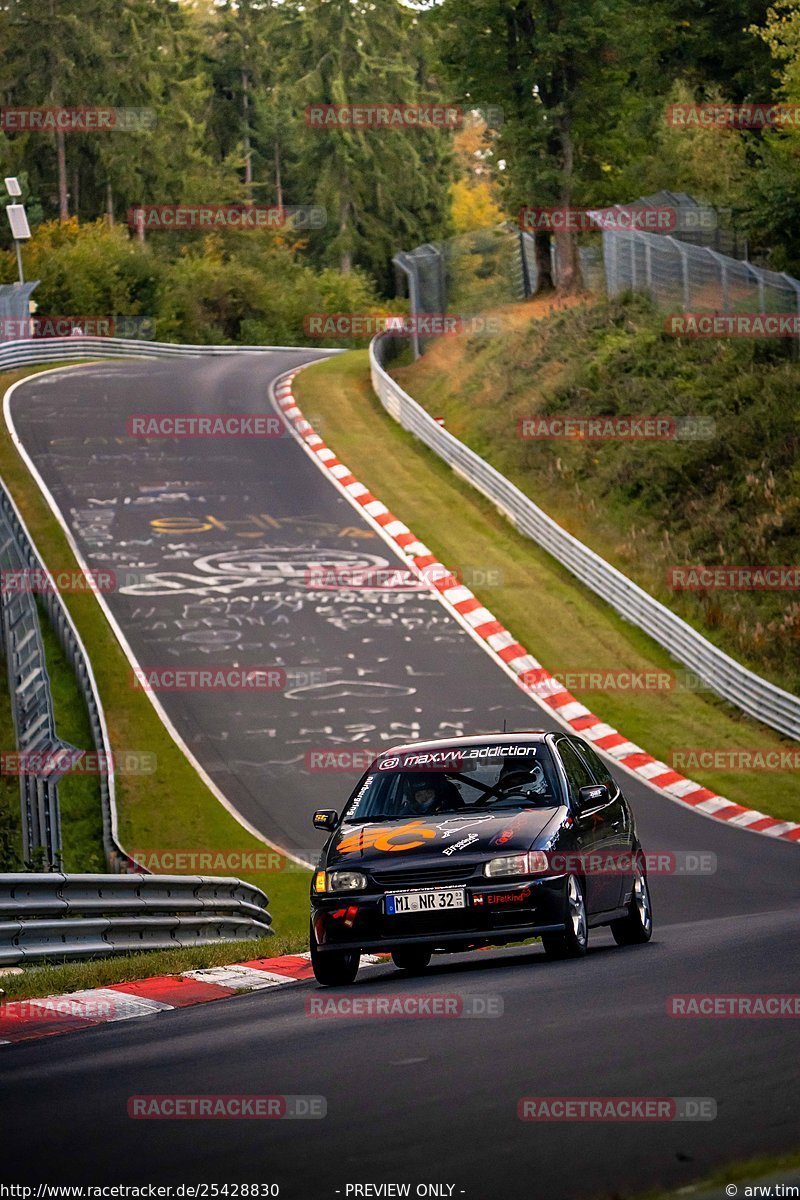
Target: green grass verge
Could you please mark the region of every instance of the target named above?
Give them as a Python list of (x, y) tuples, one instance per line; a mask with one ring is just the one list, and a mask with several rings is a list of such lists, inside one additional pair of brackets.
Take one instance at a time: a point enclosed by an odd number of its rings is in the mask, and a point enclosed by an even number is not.
[[(17, 871), (22, 869), (22, 839), (20, 793), (19, 780), (15, 776), (0, 774), (0, 871)], [(7, 683), (7, 664), (5, 658), (0, 654), (0, 746), (12, 750), (15, 746), (15, 733), (10, 698)]]
[[(493, 506), (457, 476), (431, 452), (387, 416), (371, 389), (366, 352), (353, 352), (306, 369), (296, 378), (295, 389), (301, 408), (319, 420), (323, 437), (354, 473), (452, 569), (480, 568), (498, 585), (473, 587), (480, 599), (550, 671), (625, 670), (635, 671), (674, 670), (675, 665), (664, 650), (623, 620), (533, 542), (518, 534)], [(753, 746), (777, 750), (790, 744), (771, 731), (746, 718), (709, 693), (670, 691), (576, 692), (585, 704), (650, 753), (668, 762), (674, 748), (737, 748)], [(789, 773), (696, 770), (687, 773), (705, 785), (739, 803), (785, 819), (800, 820), (800, 777)]]
[[(59, 782), (58, 789), (62, 831), (63, 870), (69, 872), (102, 872), (106, 870), (102, 836), (102, 813), (99, 780), (96, 775), (66, 774)], [(39, 605), (40, 622), (53, 701), (56, 732), (61, 739), (76, 747), (91, 750), (93, 746), (88, 712), (74, 673), (47, 618), (44, 607)]]
[(248, 940), (241, 940), (194, 947), (130, 954), (120, 957), (96, 959), (83, 962), (57, 963), (26, 967), (22, 974), (0, 974), (0, 990), (4, 991), (3, 1002), (59, 994), (162, 975), (281, 955), (296, 949), (294, 938), (275, 936)]
[[(781, 1182), (781, 1173), (787, 1174), (800, 1168), (800, 1150), (782, 1155), (762, 1156), (729, 1164), (703, 1178), (674, 1191), (666, 1192), (659, 1190), (649, 1192), (644, 1196), (639, 1196), (638, 1200), (673, 1200), (678, 1197), (694, 1196), (699, 1200), (706, 1194), (722, 1188), (727, 1184), (732, 1183), (739, 1185), (750, 1183), (757, 1184), (771, 1178), (775, 1182)], [(739, 1187), (738, 1195), (742, 1199), (745, 1195), (743, 1188)]]
[[(685, 565), (791, 565), (800, 562), (800, 426), (796, 401), (800, 369), (786, 340), (674, 338), (663, 332), (664, 318), (642, 295), (611, 301), (597, 298), (549, 313), (542, 300), (498, 310), (507, 327), (502, 337), (439, 338), (419, 361), (392, 371), (403, 387), (433, 414), (444, 417), (449, 430), (502, 472), (568, 530), (746, 666), (792, 692), (800, 691), (800, 604), (797, 590), (680, 590), (669, 586), (669, 568)], [(520, 422), (533, 417), (658, 417), (712, 423), (696, 437), (641, 440), (532, 439), (519, 436)]]
[[(156, 774), (117, 776), (117, 796), (121, 838), (126, 849), (195, 850), (264, 852), (264, 844), (245, 831), (214, 797), (169, 735), (144, 692), (130, 688), (130, 666), (94, 596), (89, 592), (65, 595), (65, 602), (89, 654), (106, 714), (112, 750), (149, 751), (157, 756)], [(64, 535), (17, 452), (3, 423), (0, 432), (0, 475), (12, 495), (46, 564), (53, 570), (78, 568)], [(241, 876), (268, 892), (275, 931), (293, 948), (304, 948), (308, 934), (308, 872), (282, 862), (274, 871), (241, 871)], [(35, 368), (0, 375), (0, 395), (17, 379), (37, 372)]]

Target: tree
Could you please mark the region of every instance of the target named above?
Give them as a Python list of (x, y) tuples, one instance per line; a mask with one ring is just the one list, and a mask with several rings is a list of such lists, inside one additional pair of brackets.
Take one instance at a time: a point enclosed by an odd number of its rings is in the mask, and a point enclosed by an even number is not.
[(345, 274), (358, 262), (386, 282), (393, 252), (443, 234), (447, 223), (447, 189), (451, 179), (449, 139), (445, 132), (419, 129), (309, 128), (302, 115), (307, 105), (413, 103), (429, 100), (427, 50), (418, 17), (393, 0), (376, 5), (369, 0), (307, 0), (294, 8), (290, 49), (283, 64), (283, 75), (299, 110), (292, 132), (300, 149), (302, 178), (309, 191), (303, 199), (325, 207), (332, 230), (312, 243), (312, 249), (322, 246), (321, 261), (336, 262)]
[[(0, 9), (0, 44), (4, 44), (4, 54), (0, 63), (0, 91), (5, 99), (5, 106), (54, 106), (87, 103), (86, 96), (93, 96), (100, 66), (111, 50), (101, 25), (99, 0), (70, 0), (69, 4), (59, 4), (54, 0), (14, 0)], [(57, 192), (54, 198), (59, 217), (64, 222), (69, 216), (66, 134), (59, 128), (54, 134), (32, 131), (15, 135), (21, 141), (34, 189), (44, 188), (55, 177)]]
[(736, 102), (744, 100), (769, 101), (773, 86), (772, 65), (768, 50), (753, 35), (751, 26), (764, 24), (770, 5), (770, 0), (675, 0), (669, 0), (669, 24), (664, 26), (659, 59), (669, 87), (677, 78), (683, 80), (700, 100), (707, 95), (721, 94)]
[(223, 157), (235, 155), (240, 158), (246, 201), (281, 202), (281, 171), (280, 116), (287, 117), (278, 101), (277, 84), (280, 62), (287, 49), (288, 25), (286, 9), (274, 0), (224, 0), (210, 13), (206, 29), (215, 97), (211, 127)]
[[(749, 210), (744, 217), (756, 251), (761, 252), (776, 270), (787, 270), (800, 277), (800, 127), (789, 124), (782, 128), (766, 131), (757, 141), (757, 168), (752, 176), (749, 192)], [(779, 98), (794, 106), (800, 105), (800, 0), (778, 0), (768, 11), (763, 26), (753, 26), (750, 30), (769, 50), (778, 85)]]
[(13, 158), (27, 168), (33, 195), (40, 196), (46, 215), (55, 212), (63, 222), (71, 213), (95, 216), (105, 210), (112, 219), (116, 208), (124, 211), (135, 203), (238, 198), (235, 174), (226, 160), (212, 157), (206, 126), (212, 88), (203, 59), (204, 39), (199, 16), (192, 8), (165, 0), (126, 0), (112, 7), (99, 0), (16, 0), (0, 10), (0, 35), (6, 48), (0, 66), (0, 90), (7, 106), (83, 106), (145, 110), (153, 119), (137, 131), (114, 129), (93, 132), (19, 133), (10, 138)]
[[(615, 132), (633, 104), (641, 106), (642, 80), (650, 78), (664, 12), (658, 2), (648, 7), (646, 17), (631, 0), (445, 0), (436, 18), (440, 27), (443, 59), (464, 102), (485, 103), (488, 96), (503, 109), (504, 119), (497, 139), (496, 156), (506, 164), (502, 179), (506, 207), (511, 210), (529, 207), (600, 205), (619, 197), (608, 196), (608, 159)], [(579, 286), (576, 234), (562, 231), (555, 233), (559, 291), (570, 292)], [(535, 235), (539, 274), (546, 287), (549, 282), (550, 235), (546, 232)]]

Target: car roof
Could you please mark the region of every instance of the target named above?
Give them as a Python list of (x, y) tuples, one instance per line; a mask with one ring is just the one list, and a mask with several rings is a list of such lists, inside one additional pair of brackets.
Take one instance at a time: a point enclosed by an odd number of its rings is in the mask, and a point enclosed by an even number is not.
[(513, 730), (502, 733), (484, 734), (419, 741), (395, 745), (380, 752), (379, 757), (390, 754), (433, 751), (444, 748), (463, 747), (478, 745), (527, 742), (541, 743), (548, 732), (540, 729), (519, 731)]

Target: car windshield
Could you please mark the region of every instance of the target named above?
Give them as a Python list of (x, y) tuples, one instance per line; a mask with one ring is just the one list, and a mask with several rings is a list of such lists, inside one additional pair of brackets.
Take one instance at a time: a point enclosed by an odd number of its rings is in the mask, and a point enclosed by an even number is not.
[(549, 747), (542, 743), (511, 743), (446, 747), (437, 751), (407, 752), (398, 756), (384, 755), (361, 781), (350, 798), (342, 820), (347, 822), (389, 820), (444, 813), (502, 810), (531, 806), (551, 808), (560, 804), (560, 787)]

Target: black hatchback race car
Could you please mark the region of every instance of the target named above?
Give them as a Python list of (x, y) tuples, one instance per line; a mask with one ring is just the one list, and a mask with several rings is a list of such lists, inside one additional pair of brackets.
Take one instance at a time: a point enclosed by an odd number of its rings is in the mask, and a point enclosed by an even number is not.
[(550, 957), (576, 957), (586, 954), (589, 926), (608, 925), (620, 946), (648, 942), (654, 927), (645, 864), (629, 805), (601, 759), (586, 742), (570, 734), (539, 731), (407, 744), (382, 753), (357, 785), (341, 817), (333, 810), (317, 810), (313, 825), (331, 833), (312, 878), (310, 948), (315, 977), (321, 984), (342, 985), (355, 980), (362, 951), (390, 953), (397, 968), (412, 972), (425, 970), (433, 952), (451, 952), (539, 937)]

